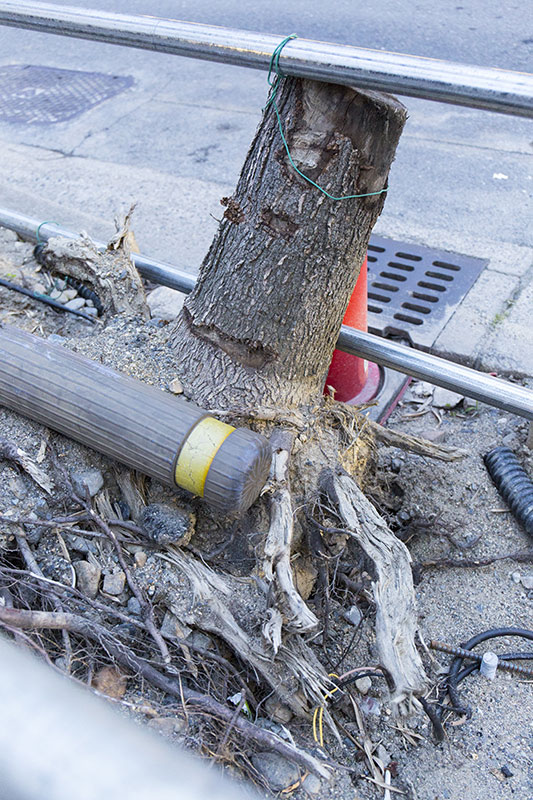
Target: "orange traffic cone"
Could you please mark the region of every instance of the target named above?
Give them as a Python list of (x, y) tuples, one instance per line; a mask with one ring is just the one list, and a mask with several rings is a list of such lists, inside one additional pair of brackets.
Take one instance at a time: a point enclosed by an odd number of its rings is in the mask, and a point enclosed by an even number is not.
[[(366, 403), (373, 399), (379, 390), (380, 372), (378, 365), (358, 357), (335, 349), (326, 381), (325, 393), (329, 393), (328, 386), (332, 387), (335, 391), (334, 396), (336, 400), (354, 405)], [(347, 308), (343, 321), (344, 325), (360, 330), (367, 331), (367, 259), (365, 258), (355, 287)]]

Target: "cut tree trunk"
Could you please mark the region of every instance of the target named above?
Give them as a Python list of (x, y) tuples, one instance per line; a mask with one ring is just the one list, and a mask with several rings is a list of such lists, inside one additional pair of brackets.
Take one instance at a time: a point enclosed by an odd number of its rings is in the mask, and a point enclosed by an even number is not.
[[(266, 112), (252, 144), (233, 197), (222, 199), (226, 209), (218, 232), (200, 270), (196, 287), (189, 296), (171, 338), (180, 363), (180, 376), (186, 392), (204, 407), (233, 408), (302, 406), (316, 399), (321, 393), (345, 310), (366, 253), (369, 236), (384, 203), (385, 193), (348, 200), (331, 200), (297, 174), (290, 164), (283, 145), (275, 113), (272, 108)], [(276, 98), (290, 152), (299, 169), (335, 197), (378, 192), (387, 187), (389, 170), (407, 114), (402, 104), (390, 95), (297, 79), (284, 81)]]

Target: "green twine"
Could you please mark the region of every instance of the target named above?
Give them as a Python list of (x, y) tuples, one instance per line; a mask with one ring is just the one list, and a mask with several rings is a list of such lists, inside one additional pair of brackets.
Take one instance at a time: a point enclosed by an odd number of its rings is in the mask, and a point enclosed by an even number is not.
[(282, 78), (286, 77), (282, 72), (279, 64), (279, 60), (281, 52), (287, 43), (292, 40), (299, 37), (295, 34), (291, 34), (282, 40), (273, 51), (270, 62), (268, 76), (268, 83), (271, 88), (269, 97), (263, 112), (272, 106), (276, 116), (281, 137), (287, 156), (292, 167), (300, 176), (330, 199), (336, 201), (366, 197), (378, 195), (387, 192), (387, 188), (374, 192), (342, 196), (338, 197), (332, 195), (301, 171), (296, 165), (290, 153), (287, 141), (284, 134), (283, 127), (278, 107), (276, 101), (276, 96), (279, 89)]
[(47, 224), (53, 224), (58, 226), (59, 228), (59, 223), (55, 221), (44, 221), (39, 224), (36, 231), (36, 239), (38, 244), (39, 244), (43, 243), (40, 237), (40, 231), (43, 226)]

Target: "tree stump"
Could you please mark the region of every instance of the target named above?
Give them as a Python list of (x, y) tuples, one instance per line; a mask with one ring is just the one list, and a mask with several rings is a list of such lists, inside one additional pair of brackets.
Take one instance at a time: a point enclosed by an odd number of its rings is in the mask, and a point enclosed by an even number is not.
[[(254, 138), (233, 197), (222, 199), (226, 209), (218, 232), (200, 270), (197, 285), (185, 302), (183, 313), (171, 335), (184, 388), (201, 405), (220, 408), (266, 406), (288, 407), (305, 405), (320, 397), (345, 310), (367, 250), (369, 236), (385, 200), (385, 193), (348, 200), (332, 201), (297, 174), (287, 159), (274, 110), (267, 110)], [(299, 169), (334, 196), (371, 193), (386, 189), (390, 167), (406, 117), (405, 107), (390, 95), (304, 80), (286, 80), (278, 93), (278, 106), (290, 152)]]

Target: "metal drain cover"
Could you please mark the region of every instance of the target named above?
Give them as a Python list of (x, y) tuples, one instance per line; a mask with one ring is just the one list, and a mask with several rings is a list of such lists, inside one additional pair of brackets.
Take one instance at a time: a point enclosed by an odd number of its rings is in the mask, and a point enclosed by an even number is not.
[(0, 121), (17, 122), (28, 124), (51, 124), (69, 120), (129, 87), (133, 84), (133, 77), (108, 75), (94, 72), (75, 71), (41, 66), (23, 65), (13, 65), (0, 68)]
[(376, 236), (371, 236), (368, 252), (368, 324), (370, 332), (385, 336), (397, 336), (408, 337), (414, 347), (430, 348), (460, 303), (488, 263), (486, 259), (475, 258), (400, 242)]

